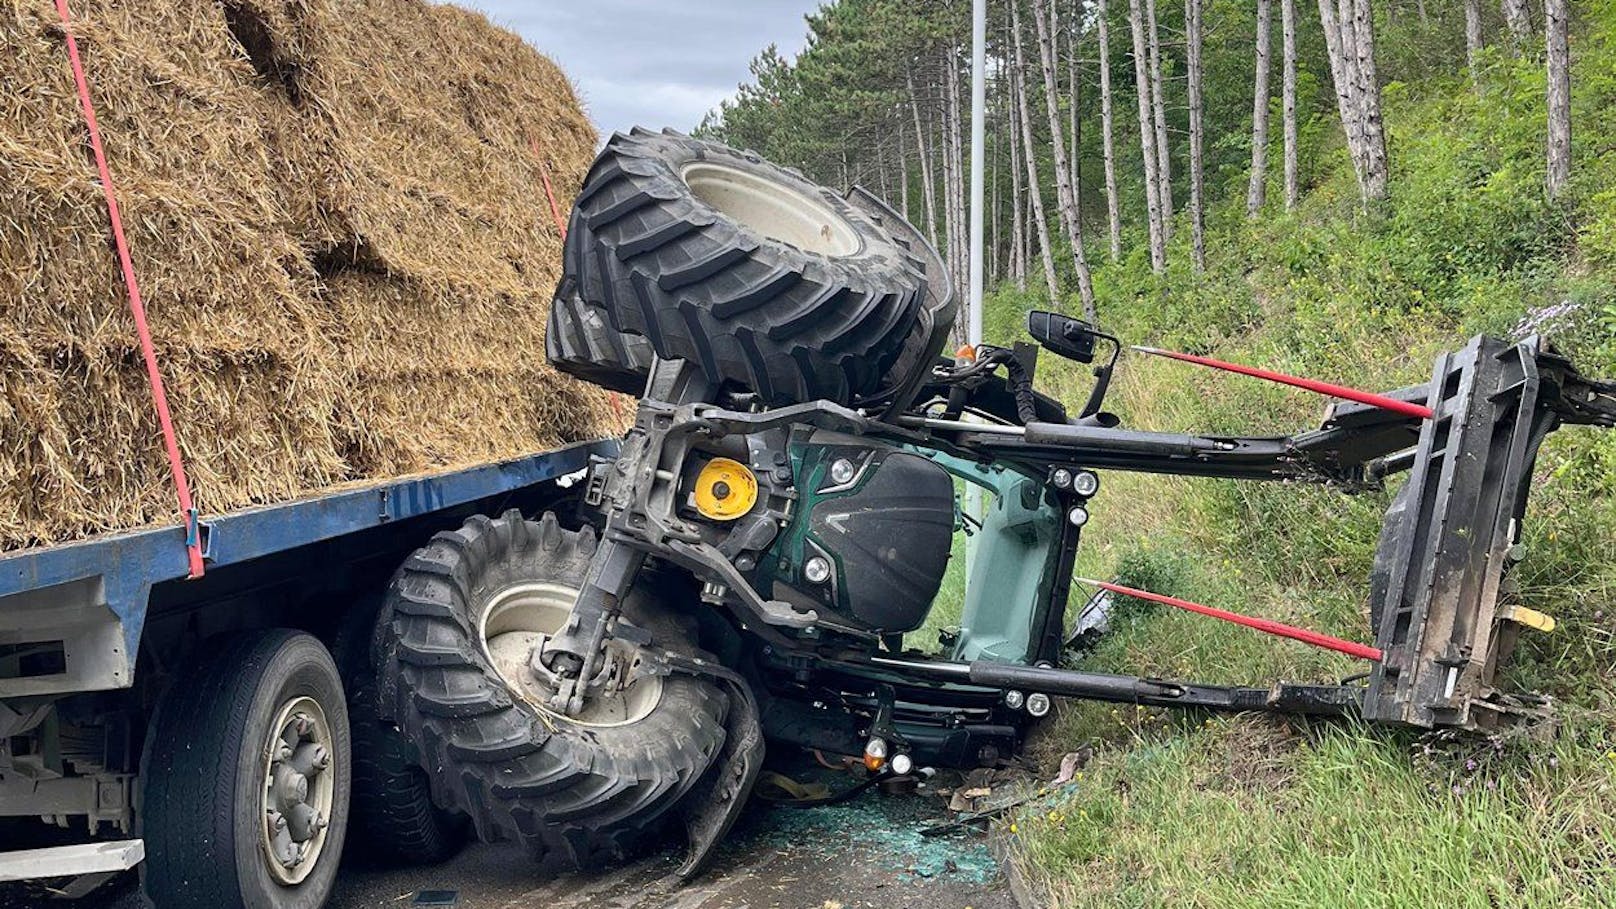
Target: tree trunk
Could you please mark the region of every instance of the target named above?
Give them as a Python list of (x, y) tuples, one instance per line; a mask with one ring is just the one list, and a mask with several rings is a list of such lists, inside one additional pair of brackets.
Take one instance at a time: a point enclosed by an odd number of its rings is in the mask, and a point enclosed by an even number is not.
[(1467, 61), (1472, 81), (1477, 81), (1479, 74), (1479, 55), (1483, 47), (1483, 39), (1480, 0), (1465, 0), (1465, 26)]
[(1150, 62), (1150, 75), (1153, 115), (1158, 163), (1158, 188), (1162, 241), (1164, 245), (1171, 240), (1173, 209), (1171, 182), (1170, 147), (1167, 134), (1160, 49), (1155, 0), (1146, 0), (1146, 8)]
[(1512, 37), (1513, 52), (1518, 55), (1522, 53), (1531, 41), (1532, 35), (1532, 26), (1527, 0), (1503, 0), (1502, 5), (1505, 18)]
[(887, 171), (885, 159), (884, 141), (878, 139), (875, 143), (877, 158), (877, 173), (881, 200), (891, 206), (892, 201), (887, 176)]
[(1296, 92), (1295, 0), (1281, 0), (1282, 28), (1282, 103), (1284, 156), (1285, 207), (1287, 211), (1294, 211), (1299, 199), (1299, 171), (1297, 122), (1296, 117)]
[(1109, 250), (1112, 263), (1120, 261), (1121, 248), (1120, 206), (1117, 185), (1115, 160), (1113, 102), (1109, 57), (1109, 30), (1107, 16), (1106, 0), (1098, 0), (1097, 22), (1098, 26), (1103, 156), (1109, 235)]
[(922, 125), (919, 102), (915, 92), (912, 71), (906, 74), (912, 112), (923, 193), (926, 234), (931, 245), (935, 249), (937, 245), (935, 202), (935, 185), (925, 138), (926, 133)]
[[(996, 287), (1002, 281), (1000, 241), (1001, 237), (1000, 137), (995, 123), (996, 115), (989, 115), (986, 121), (985, 128), (992, 144), (985, 162), (990, 168), (987, 178), (990, 194), (987, 223), (991, 226), (988, 240), (987, 283), (990, 287)], [(998, 91), (989, 96), (988, 103), (997, 107)]]
[(1269, 81), (1271, 50), (1271, 0), (1257, 0), (1256, 43), (1251, 160), (1247, 201), (1247, 218), (1255, 218), (1265, 203), (1266, 193), (1266, 157), (1268, 137)]
[(1353, 48), (1355, 52), (1354, 75), (1357, 81), (1355, 91), (1363, 137), (1364, 165), (1363, 195), (1368, 202), (1382, 201), (1387, 197), (1389, 186), (1388, 160), (1381, 109), (1377, 70), (1374, 53), (1373, 14), (1370, 0), (1343, 0), (1352, 10)]
[(1018, 99), (1017, 103), (1027, 178), (1027, 187), (1033, 210), (1033, 226), (1038, 240), (1050, 302), (1058, 307), (1059, 295), (1054, 262), (1047, 226), (1047, 222), (1037, 172), (1037, 159), (1026, 90), (1025, 65), (1019, 17), (1015, 15), (1017, 2), (1012, 0), (1012, 41), (1014, 53), (1013, 75)]
[(1160, 202), (1160, 185), (1148, 67), (1148, 52), (1140, 0), (1129, 0), (1129, 15), (1132, 38), (1141, 147), (1144, 170), (1152, 269), (1159, 274), (1165, 270), (1165, 249)]
[(1190, 157), (1190, 204), (1193, 264), (1197, 272), (1205, 272), (1204, 206), (1204, 176), (1203, 153), (1204, 149), (1202, 32), (1201, 28), (1202, 0), (1186, 0), (1186, 42), (1187, 48)]
[(912, 221), (913, 217), (910, 209), (909, 174), (906, 149), (904, 143), (904, 121), (900, 114), (896, 122), (897, 130), (896, 148), (899, 172), (899, 188), (900, 196), (899, 209), (906, 221)]
[(943, 248), (939, 250), (943, 257), (946, 269), (952, 282), (956, 274), (955, 261), (957, 246), (955, 239), (953, 161), (951, 147), (953, 126), (950, 119), (950, 100), (946, 83), (940, 82), (937, 87), (942, 95), (942, 102), (939, 110), (940, 132), (936, 142), (940, 155), (939, 167), (941, 182), (941, 207)]
[(1546, 189), (1551, 200), (1559, 197), (1570, 179), (1571, 155), (1569, 23), (1569, 0), (1545, 0), (1545, 29), (1547, 57), (1547, 104), (1548, 124)]
[[(1069, 167), (1069, 161), (1058, 102), (1059, 96), (1054, 55), (1054, 37), (1049, 26), (1045, 0), (1031, 0), (1038, 41), (1045, 93), (1046, 107), (1053, 147), (1052, 168), (1055, 173), (1060, 220), (1071, 250), (1085, 317), (1094, 322), (1095, 305), (1091, 274), (1087, 261), (1077, 199)], [(1019, 17), (1016, 11), (1017, 2), (1011, 1), (1012, 27), (1019, 29)]]
[[(1010, 137), (1011, 201), (1011, 243), (1010, 270), (1018, 291), (1026, 291), (1027, 261), (1025, 204), (1023, 198), (1024, 168), (1022, 162), (1021, 140), (1018, 114), (1018, 95), (1016, 81), (1008, 72), (1008, 64), (1013, 61), (1006, 61), (1006, 90), (1007, 96), (1006, 119)], [(1009, 45), (1009, 35), (1005, 34), (1005, 46)]]
[(1071, 19), (1068, 47), (1069, 51), (1067, 59), (1068, 69), (1069, 123), (1070, 148), (1069, 167), (1080, 210), (1083, 184), (1080, 160), (1080, 150), (1081, 138), (1079, 113), (1081, 96), (1078, 65), (1079, 53), (1079, 36), (1082, 20), (1082, 0), (1077, 0)]
[(1342, 31), (1336, 15), (1335, 0), (1318, 0), (1322, 29), (1325, 35), (1330, 68), (1337, 99), (1338, 113), (1361, 192), (1364, 182), (1364, 170), (1361, 126), (1353, 91), (1354, 82), (1342, 43)]
[[(964, 288), (968, 286), (969, 248), (966, 203), (966, 179), (962, 144), (965, 129), (959, 80), (959, 69), (956, 65), (957, 54), (951, 47), (945, 55), (945, 76), (947, 80), (952, 127), (949, 148), (952, 157), (954, 222), (954, 246), (958, 249), (954, 260), (956, 287)], [(963, 344), (966, 327), (962, 326), (960, 332)]]

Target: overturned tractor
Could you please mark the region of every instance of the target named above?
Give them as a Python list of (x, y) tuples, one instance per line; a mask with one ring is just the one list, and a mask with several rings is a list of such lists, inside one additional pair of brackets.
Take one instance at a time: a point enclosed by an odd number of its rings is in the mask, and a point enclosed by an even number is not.
[[(1054, 313), (1033, 313), (1028, 331), (1047, 353), (1097, 366), (1093, 394), (1077, 414), (1033, 389), (1038, 347), (978, 348), (970, 359), (939, 356), (956, 316), (952, 292), (938, 256), (902, 218), (862, 190), (841, 196), (749, 154), (679, 134), (638, 132), (613, 138), (593, 166), (573, 210), (547, 344), (551, 362), (601, 385), (642, 395), (616, 459), (596, 461), (582, 483), (578, 513), (478, 517), (424, 546), (396, 575), (373, 642), (383, 709), (418, 749), (438, 805), (471, 816), (484, 839), (521, 841), (559, 865), (610, 860), (676, 818), (688, 827), (692, 848), (681, 873), (697, 873), (748, 795), (768, 742), (860, 755), (891, 773), (922, 763), (974, 766), (1010, 753), (1053, 696), (1176, 707), (1334, 715), (1416, 727), (1486, 728), (1543, 715), (1543, 700), (1501, 690), (1496, 682), (1520, 629), (1544, 619), (1511, 605), (1505, 582), (1516, 561), (1536, 451), (1561, 424), (1616, 425), (1616, 385), (1586, 379), (1544, 342), (1478, 339), (1436, 361), (1428, 383), (1335, 403), (1318, 429), (1283, 437), (1200, 436), (1126, 429), (1103, 406), (1121, 343), (1095, 326)], [(1373, 643), (1334, 642), (1371, 661), (1359, 682), (1230, 687), (1062, 669), (1073, 560), (1104, 470), (1327, 484), (1351, 493), (1408, 475), (1387, 514), (1371, 581)], [(975, 548), (960, 630), (937, 655), (906, 649), (903, 635), (921, 628), (938, 595), (957, 528), (971, 532)]]

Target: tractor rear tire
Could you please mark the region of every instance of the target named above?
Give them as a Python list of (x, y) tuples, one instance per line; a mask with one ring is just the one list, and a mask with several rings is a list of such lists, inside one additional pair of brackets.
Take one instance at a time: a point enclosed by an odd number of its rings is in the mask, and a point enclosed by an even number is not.
[[(902, 381), (889, 376), (911, 336), (926, 329), (920, 316), (929, 294), (924, 261), (872, 218), (835, 193), (749, 153), (675, 133), (637, 130), (612, 137), (596, 160), (578, 196), (565, 242), (563, 275), (551, 314), (551, 334), (563, 338), (566, 319), (581, 306), (598, 311), (616, 332), (644, 337), (660, 358), (691, 360), (712, 382), (755, 392), (769, 406), (825, 399), (850, 404)], [(909, 368), (930, 368), (929, 357), (910, 357)], [(568, 370), (577, 356), (553, 361)]]
[(550, 363), (563, 371), (610, 390), (638, 397), (644, 392), (655, 354), (645, 337), (623, 333), (612, 327), (602, 309), (586, 304), (576, 293), (557, 294), (552, 306), (546, 336), (546, 354)]
[[(571, 718), (552, 712), (536, 694), (524, 657), (511, 664), (497, 643), (505, 634), (527, 635), (527, 626), (506, 618), (541, 614), (561, 622), (569, 612), (597, 544), (592, 527), (576, 532), (561, 528), (552, 513), (532, 522), (513, 510), (496, 519), (476, 515), (457, 531), (441, 533), (407, 560), (390, 587), (379, 624), (378, 676), (385, 708), (419, 752), (437, 801), (470, 816), (482, 840), (525, 843), (544, 870), (586, 869), (622, 859), (662, 830), (674, 807), (712, 765), (725, 740), (727, 697), (712, 681), (679, 674), (636, 681), (605, 709), (612, 716)], [(696, 654), (691, 634), (670, 606), (644, 584), (625, 598), (621, 618), (647, 633), (657, 649)]]

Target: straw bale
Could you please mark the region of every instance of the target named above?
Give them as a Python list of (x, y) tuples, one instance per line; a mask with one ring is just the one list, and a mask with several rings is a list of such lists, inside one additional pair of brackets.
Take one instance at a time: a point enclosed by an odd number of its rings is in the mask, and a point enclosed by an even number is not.
[[(541, 160), (561, 195), (579, 184), (596, 140), (563, 73), (516, 36), (463, 9), (405, 0), (75, 0), (76, 26), (188, 468), (203, 512), (281, 501), (339, 484), (511, 457), (617, 429), (603, 393), (558, 374), (543, 364), (543, 326), (559, 269), (560, 244), (538, 181)], [(173, 519), (172, 488), (52, 0), (0, 0), (0, 265), (0, 550)]]

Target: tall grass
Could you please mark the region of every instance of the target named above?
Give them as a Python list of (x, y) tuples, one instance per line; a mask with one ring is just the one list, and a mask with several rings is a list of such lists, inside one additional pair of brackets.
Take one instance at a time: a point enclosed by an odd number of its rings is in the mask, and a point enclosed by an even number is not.
[[(1093, 704), (1065, 703), (1039, 746), (1049, 755), (1097, 743), (1097, 754), (1069, 805), (1017, 818), (1022, 864), (1059, 906), (1197, 906), (1616, 905), (1616, 793), (1616, 433), (1574, 428), (1553, 435), (1537, 461), (1517, 598), (1561, 621), (1555, 634), (1526, 634), (1509, 681), (1560, 699), (1562, 725), (1527, 736), (1455, 741), (1343, 725), (1177, 716)], [(1616, 1), (1582, 4), (1574, 103), (1578, 174), (1570, 197), (1552, 205), (1542, 196), (1542, 71), (1532, 62), (1491, 55), (1479, 91), (1457, 80), (1386, 90), (1393, 158), (1393, 199), (1374, 215), (1360, 213), (1344, 153), (1293, 213), (1270, 212), (1250, 223), (1233, 203), (1212, 212), (1208, 272), (1192, 275), (1181, 247), (1165, 279), (1136, 258), (1096, 273), (1102, 318), (1119, 336), (1379, 389), (1425, 381), (1434, 355), (1481, 331), (1509, 338), (1544, 332), (1590, 373), (1616, 376)], [(1290, 485), (1109, 474), (1094, 508), (1078, 573), (1136, 578), (1158, 589), (1367, 641), (1367, 575), (1389, 490), (1358, 495)], [(1335, 680), (1362, 668), (1351, 660), (1192, 615), (1131, 606), (1085, 664), (1092, 668), (1235, 683)], [(1323, 404), (1304, 393), (1178, 364), (1125, 359), (1112, 407), (1133, 427), (1173, 431), (1290, 432), (1315, 424)], [(1087, 395), (1087, 371), (1045, 358), (1039, 384), (1071, 403)], [(990, 303), (989, 340), (1005, 340), (1033, 299), (1007, 292)]]

